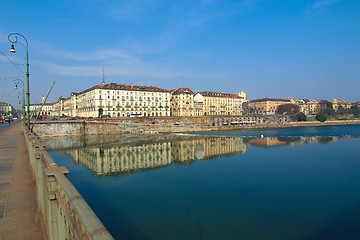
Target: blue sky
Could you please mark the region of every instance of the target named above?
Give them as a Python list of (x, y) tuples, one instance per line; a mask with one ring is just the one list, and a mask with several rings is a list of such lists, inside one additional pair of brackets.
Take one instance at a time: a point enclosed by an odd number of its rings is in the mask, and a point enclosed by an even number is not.
[(312, 99), (325, 99), (340, 98), (351, 102), (360, 101), (360, 0), (258, 0), (218, 1), (214, 0), (192, 1), (135, 0), (123, 1), (100, 0), (29, 1), (0, 1), (0, 51), (12, 60), (14, 64), (0, 53), (0, 101), (6, 101), (17, 105), (17, 92), (14, 88), (13, 78), (20, 77), (25, 81), (25, 51), (20, 44), (15, 45), (17, 54), (9, 54), (10, 44), (6, 37), (14, 31), (23, 34), (29, 43), (30, 83), (31, 103), (40, 102), (41, 96), (46, 94), (54, 80), (56, 83), (49, 97), (49, 101), (56, 101), (59, 96), (68, 97), (72, 91), (78, 92), (100, 83), (102, 79), (102, 69), (104, 65), (106, 82), (159, 86), (166, 89), (188, 87), (195, 92), (207, 90), (233, 93), (244, 90), (250, 99), (267, 97), (282, 98), (290, 96)]

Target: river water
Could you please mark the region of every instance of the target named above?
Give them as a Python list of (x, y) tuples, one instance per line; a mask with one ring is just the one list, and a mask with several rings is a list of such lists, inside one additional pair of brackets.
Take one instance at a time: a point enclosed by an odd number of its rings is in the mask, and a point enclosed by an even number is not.
[(113, 236), (117, 239), (360, 239), (360, 125), (348, 126), (312, 127), (202, 133), (175, 135), (143, 136), (124, 135), (53, 138), (46, 140), (47, 149), (58, 165), (67, 167), (70, 172), (68, 177)]

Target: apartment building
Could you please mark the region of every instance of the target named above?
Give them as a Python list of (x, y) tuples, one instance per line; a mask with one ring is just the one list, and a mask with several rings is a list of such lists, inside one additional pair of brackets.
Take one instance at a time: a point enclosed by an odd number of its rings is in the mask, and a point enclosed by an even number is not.
[(186, 88), (180, 88), (171, 92), (171, 116), (194, 116), (194, 96), (195, 94), (190, 89)]
[(44, 103), (44, 105), (41, 103), (37, 103), (35, 104), (31, 104), (29, 105), (30, 113), (31, 116), (37, 116), (39, 113), (40, 111), (40, 115), (54, 115), (53, 108), (54, 103)]
[[(194, 104), (196, 112), (203, 112), (203, 116), (214, 115), (242, 115), (242, 104), (244, 100), (243, 98), (235, 94), (206, 91), (202, 92), (198, 92), (194, 97)], [(200, 110), (200, 106), (202, 106), (202, 111)]]
[(94, 86), (79, 93), (72, 93), (70, 97), (59, 99), (59, 104), (55, 107), (59, 108), (59, 115), (86, 117), (100, 117), (104, 116), (115, 117), (150, 116), (170, 116), (170, 94), (167, 90), (150, 86), (142, 86), (111, 83), (109, 84), (103, 84)]
[(309, 114), (318, 114), (319, 112), (319, 100), (313, 99), (315, 100), (312, 100), (308, 102), (307, 103), (309, 111)]
[(250, 113), (258, 114), (262, 114), (271, 115), (276, 114), (278, 110), (278, 106), (285, 104), (289, 104), (291, 100), (287, 99), (276, 99), (268, 98), (264, 98), (262, 99), (257, 99), (249, 101), (249, 109)]
[(14, 110), (13, 106), (11, 104), (4, 102), (0, 102), (0, 115), (7, 115), (11, 113), (11, 115)]
[(335, 99), (335, 98), (331, 100), (332, 105), (334, 110), (337, 111), (339, 107), (340, 106), (341, 106), (346, 109), (350, 109), (352, 106), (352, 104), (350, 103), (348, 103), (341, 99)]

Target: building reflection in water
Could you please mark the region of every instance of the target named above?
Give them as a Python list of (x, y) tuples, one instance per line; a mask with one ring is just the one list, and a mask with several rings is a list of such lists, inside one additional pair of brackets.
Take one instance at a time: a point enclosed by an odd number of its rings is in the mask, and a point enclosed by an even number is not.
[(131, 146), (124, 146), (107, 148), (97, 147), (84, 148), (80, 149), (64, 150), (64, 153), (72, 157), (75, 163), (79, 163), (87, 167), (93, 171), (98, 175), (108, 175), (120, 173), (124, 173), (147, 169), (147, 170), (159, 168), (168, 165), (172, 163), (171, 148), (171, 142), (163, 142), (161, 143), (153, 143)]
[(99, 136), (59, 138), (52, 138), (44, 141), (49, 151), (59, 151), (71, 157), (75, 163), (79, 163), (87, 167), (98, 175), (114, 175), (155, 169), (167, 166), (173, 163), (184, 165), (192, 164), (195, 160), (205, 160), (219, 158), (226, 156), (246, 153), (248, 145), (264, 147), (273, 147), (287, 145), (296, 145), (315, 141), (325, 143), (340, 139), (333, 137), (329, 138), (303, 137), (296, 138), (292, 137), (274, 137), (258, 138), (228, 137), (199, 137), (160, 136), (156, 137), (142, 136), (121, 136)]

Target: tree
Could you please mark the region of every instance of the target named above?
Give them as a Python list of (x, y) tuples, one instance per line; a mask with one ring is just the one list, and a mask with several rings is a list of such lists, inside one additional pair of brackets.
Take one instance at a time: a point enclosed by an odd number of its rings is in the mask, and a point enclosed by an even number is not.
[(343, 115), (348, 113), (347, 109), (346, 109), (341, 105), (340, 105), (337, 110), (336, 114), (339, 115)]
[(319, 112), (328, 116), (335, 116), (335, 109), (334, 111), (333, 106), (331, 102), (326, 100), (321, 100), (319, 104), (320, 104), (320, 110)]
[(320, 113), (316, 115), (315, 119), (321, 122), (325, 122), (327, 119), (326, 115), (321, 113)]
[(307, 120), (307, 116), (302, 112), (300, 112), (295, 115), (295, 120), (301, 122), (302, 121), (306, 121)]
[(353, 115), (355, 116), (353, 117), (359, 117), (360, 113), (360, 110), (358, 106), (357, 105), (353, 105), (355, 106), (352, 106), (350, 110)]
[(277, 109), (280, 114), (286, 113), (290, 115), (295, 114), (299, 112), (299, 106), (295, 104), (281, 104), (283, 105), (279, 105)]

